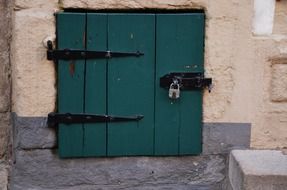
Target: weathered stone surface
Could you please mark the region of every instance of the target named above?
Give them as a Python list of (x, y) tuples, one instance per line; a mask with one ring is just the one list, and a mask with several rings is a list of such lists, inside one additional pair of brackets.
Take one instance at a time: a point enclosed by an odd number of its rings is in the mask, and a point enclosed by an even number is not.
[(11, 90), (10, 85), (11, 84), (10, 77), (10, 51), (11, 29), (11, 11), (12, 1), (6, 0), (0, 0), (0, 190), (7, 190), (8, 182), (8, 170), (9, 166), (7, 162), (8, 152), (8, 147), (10, 131), (10, 112), (9, 114), (10, 108), (10, 94)]
[(10, 48), (11, 30), (10, 31), (11, 24), (10, 23), (11, 14), (10, 10), (11, 2), (2, 0), (0, 0), (0, 112), (4, 112), (9, 111), (10, 105), (10, 59), (9, 55), (10, 56), (9, 52)]
[[(262, 132), (261, 130), (262, 137), (257, 140), (257, 144), (259, 144), (261, 148), (268, 148), (279, 147), (277, 148), (283, 147), (287, 147), (287, 109), (281, 112), (277, 113), (267, 114), (266, 115), (262, 121), (261, 126), (262, 124)], [(255, 135), (259, 135), (257, 132)]]
[(9, 127), (11, 126), (10, 123), (10, 113), (1, 113), (0, 116), (0, 158), (1, 158), (7, 153), (9, 138), (9, 131), (10, 131)]
[[(287, 4), (287, 1), (276, 1), (275, 16), (273, 31), (271, 35), (263, 37), (253, 37), (256, 44), (253, 60), (250, 65), (254, 66), (252, 70), (255, 77), (253, 80), (257, 80), (257, 86), (253, 88), (258, 90), (254, 92), (247, 92), (250, 96), (254, 97), (254, 102), (258, 102), (256, 106), (252, 105), (254, 119), (252, 122), (252, 132), (251, 147), (263, 149), (269, 148), (270, 149), (287, 147), (287, 143), (286, 139), (287, 133), (286, 127), (287, 109), (287, 104), (283, 99), (282, 92), (286, 89), (283, 84), (286, 77), (282, 78), (282, 76), (277, 76), (273, 74), (274, 70), (273, 66), (277, 64), (279, 65), (286, 62), (287, 47), (286, 18), (286, 14), (287, 12), (285, 8)], [(242, 81), (242, 84), (249, 86), (251, 83)], [(274, 91), (273, 87), (278, 86), (278, 88)], [(279, 77), (281, 77), (280, 86), (279, 84)], [(249, 48), (245, 48), (242, 50), (250, 50)], [(282, 75), (281, 71), (279, 71), (278, 75)], [(272, 100), (279, 98), (280, 101)], [(274, 81), (274, 77), (278, 79)], [(277, 81), (276, 84), (272, 83)], [(243, 60), (247, 60), (244, 57)], [(235, 91), (234, 94), (238, 94)]]
[[(9, 111), (10, 107), (10, 71), (9, 58), (9, 54), (7, 50), (5, 51), (0, 52), (0, 112), (5, 112)], [(3, 26), (2, 27), (0, 23), (0, 28), (4, 27)], [(1, 9), (0, 11), (1, 13)], [(1, 18), (1, 14), (0, 16)], [(0, 22), (1, 24), (1, 20)], [(0, 43), (1, 45), (1, 41)], [(7, 48), (9, 48), (8, 46)]]
[(6, 51), (9, 50), (9, 47), (11, 35), (11, 31), (9, 30), (11, 25), (10, 24), (11, 13), (10, 13), (9, 9), (11, 5), (10, 1), (4, 0), (0, 0), (0, 37), (0, 52)]
[[(46, 48), (41, 41), (48, 36), (55, 36), (55, 21), (53, 13), (57, 8), (57, 0), (42, 1), (42, 0), (37, 3), (29, 2), (29, 6), (34, 5), (36, 6), (32, 8), (18, 9), (15, 12), (13, 36), (13, 54), (12, 58), (13, 64), (12, 70), (13, 86), (13, 109), (19, 114), (24, 115), (45, 115), (51, 111), (53, 111), (55, 107), (55, 98), (56, 94), (55, 87), (55, 71), (53, 62), (46, 60)], [(24, 5), (21, 4), (18, 8)]]
[(27, 149), (48, 148), (54, 148), (56, 145), (56, 139), (55, 128), (48, 128), (47, 125), (47, 118), (45, 117), (19, 117), (18, 118), (16, 114), (13, 114), (14, 137), (14, 140), (15, 148), (22, 149)]
[(287, 155), (283, 155), (281, 151), (267, 150), (232, 150), (229, 161), (229, 177), (231, 185), (234, 190), (268, 190), (272, 189), (281, 190), (286, 190), (287, 184)]
[(285, 8), (287, 5), (287, 1), (282, 1), (278, 2), (278, 0), (276, 3), (274, 19), (274, 23), (273, 32), (274, 34), (287, 35), (286, 18), (287, 20), (287, 10)]
[(278, 59), (273, 61), (274, 64), (272, 64), (272, 70), (271, 89), (271, 97), (272, 101), (279, 102), (287, 102), (287, 62), (287, 58), (283, 59)]
[(14, 0), (14, 9), (17, 11), (27, 9), (39, 9), (43, 8), (50, 11), (54, 9), (56, 11), (55, 7), (57, 7), (58, 3), (59, 0), (49, 0), (48, 2), (45, 0)]
[(149, 8), (170, 9), (176, 9), (197, 8), (202, 8), (201, 6), (197, 4), (198, 0), (176, 0), (178, 1), (170, 0), (166, 1), (160, 0), (140, 1), (142, 0), (123, 1), (119, 0), (87, 0), (61, 0), (61, 4), (60, 5), (64, 8), (74, 8), (95, 9), (144, 9)]
[(245, 123), (205, 123), (203, 129), (203, 154), (218, 154), (227, 153), (233, 149), (246, 149), (250, 147), (251, 124)]
[[(262, 118), (256, 120), (252, 125), (252, 132), (251, 147), (254, 147), (262, 149), (267, 149), (282, 148), (287, 147), (287, 130), (286, 126), (287, 122), (287, 103), (282, 101), (278, 102), (272, 101), (271, 93), (272, 87), (272, 65), (277, 64), (275, 60), (277, 59), (283, 61), (285, 56), (284, 55), (278, 57), (276, 56), (269, 59), (269, 63), (265, 65), (265, 74), (259, 77), (262, 82), (262, 88), (269, 89), (263, 93), (259, 93), (256, 97), (258, 99), (261, 97), (265, 97), (261, 101), (261, 108), (258, 112), (254, 112), (257, 118)], [(283, 42), (280, 42), (280, 47), (278, 45), (278, 49), (283, 52), (287, 53), (286, 49), (287, 41)], [(266, 48), (261, 51), (260, 49), (260, 54), (265, 55), (275, 49)], [(270, 47), (276, 44), (279, 44), (278, 42), (273, 42), (272, 44), (269, 40), (268, 46)], [(264, 57), (262, 57), (258, 64), (264, 63)]]
[(55, 150), (35, 150), (31, 151), (20, 151), (16, 152), (16, 159), (13, 167), (12, 182), (12, 190), (33, 189), (41, 190), (52, 189), (63, 189), (67, 190), (84, 189), (175, 189), (200, 189), (221, 190), (221, 183), (224, 179), (223, 172), (225, 168), (225, 158), (221, 156), (176, 157), (132, 157), (110, 158), (67, 159), (59, 159)]
[(271, 35), (273, 30), (273, 24), (275, 5), (276, 4), (274, 0), (266, 0), (262, 2), (261, 0), (254, 0), (254, 9), (253, 34), (256, 35)]
[(7, 190), (8, 184), (8, 165), (2, 160), (0, 160), (0, 190)]

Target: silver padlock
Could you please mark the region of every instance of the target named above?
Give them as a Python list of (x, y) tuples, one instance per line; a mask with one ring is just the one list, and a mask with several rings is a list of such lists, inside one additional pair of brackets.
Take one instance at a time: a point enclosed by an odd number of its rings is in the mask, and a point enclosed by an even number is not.
[(173, 83), (175, 82), (171, 83), (169, 90), (169, 98), (174, 99), (178, 99), (180, 96), (180, 87), (178, 83)]

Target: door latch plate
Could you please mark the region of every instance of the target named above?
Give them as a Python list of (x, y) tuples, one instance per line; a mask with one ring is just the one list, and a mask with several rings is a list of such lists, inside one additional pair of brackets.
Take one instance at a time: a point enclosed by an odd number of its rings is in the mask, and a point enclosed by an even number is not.
[(203, 73), (197, 72), (174, 72), (165, 75), (160, 78), (160, 87), (167, 89), (169, 89), (171, 84), (175, 81), (178, 81), (179, 87), (180, 85), (180, 90), (199, 90), (205, 88), (211, 89), (212, 82), (212, 78), (204, 78), (204, 77)]

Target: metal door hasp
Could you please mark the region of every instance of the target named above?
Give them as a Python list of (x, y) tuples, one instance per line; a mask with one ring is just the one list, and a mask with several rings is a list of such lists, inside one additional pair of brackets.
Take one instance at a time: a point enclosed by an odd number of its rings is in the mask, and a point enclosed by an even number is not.
[(169, 89), (171, 84), (175, 83), (176, 82), (179, 86), (181, 91), (182, 90), (197, 90), (205, 88), (208, 88), (210, 92), (212, 84), (212, 78), (204, 78), (204, 77), (203, 73), (197, 72), (181, 72), (183, 73), (177, 72), (172, 72), (174, 73), (169, 73), (165, 75), (160, 78), (160, 87), (167, 89)]

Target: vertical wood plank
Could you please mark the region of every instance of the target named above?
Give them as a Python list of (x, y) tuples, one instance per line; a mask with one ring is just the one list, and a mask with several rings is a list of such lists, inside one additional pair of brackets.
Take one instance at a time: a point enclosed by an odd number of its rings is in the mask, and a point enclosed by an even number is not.
[(190, 154), (198, 153), (201, 148), (201, 137), (202, 93), (201, 91), (182, 91), (180, 99), (172, 100), (168, 98), (168, 91), (162, 88), (159, 88), (159, 81), (160, 77), (171, 72), (203, 72), (203, 40), (202, 25), (198, 25), (198, 20), (202, 20), (203, 14), (199, 13), (189, 14), (158, 14), (156, 22), (157, 23), (156, 30), (156, 74), (155, 117), (155, 155), (167, 155)]
[[(81, 60), (66, 61), (60, 60), (58, 63), (58, 113), (83, 113), (84, 97), (84, 67), (85, 61)], [(85, 49), (85, 25), (86, 15), (83, 13), (57, 13), (57, 44), (59, 49), (71, 48), (76, 49)], [(58, 134), (59, 153), (60, 157), (79, 157), (83, 155), (83, 128), (81, 124), (74, 124), (70, 125), (60, 124)]]
[(137, 122), (108, 123), (108, 156), (129, 155), (153, 155), (154, 111), (154, 75), (155, 53), (154, 49), (155, 45), (155, 18), (153, 14), (108, 14), (108, 48), (112, 51), (133, 52), (138, 50), (144, 52), (144, 56), (138, 57), (114, 58), (108, 61), (108, 113), (112, 115), (131, 115), (140, 114), (144, 115), (144, 119)]
[(183, 70), (180, 66), (178, 56), (175, 51), (177, 50), (177, 43), (175, 16), (167, 15), (162, 15), (160, 14), (156, 16), (156, 81), (155, 110), (155, 155), (178, 155), (178, 146), (179, 128), (180, 122), (179, 117), (180, 117), (179, 113), (180, 99), (176, 101), (173, 101), (168, 98), (168, 91), (164, 89), (160, 88), (159, 80), (161, 76), (166, 74), (175, 70)]
[[(189, 91), (184, 93), (182, 99), (181, 98), (180, 117), (181, 123), (180, 127), (179, 142), (179, 155), (194, 154), (200, 154), (202, 151), (202, 90), (196, 90), (194, 91)], [(180, 35), (183, 39), (181, 40), (187, 42), (186, 46), (189, 50), (190, 62), (193, 67), (192, 71), (197, 72), (204, 72), (204, 32), (205, 34), (204, 27), (205, 23), (204, 18), (204, 14), (199, 13), (187, 15), (182, 18), (181, 19), (185, 27)]]
[[(94, 60), (87, 60), (86, 63), (85, 98), (85, 112), (92, 114), (106, 114), (106, 92), (106, 88), (107, 84), (106, 79), (107, 59), (96, 59)], [(107, 50), (107, 14), (91, 13), (87, 13), (87, 50), (98, 51), (103, 51)], [(94, 123), (92, 124), (85, 124), (84, 131), (84, 156), (106, 156), (106, 123)]]

